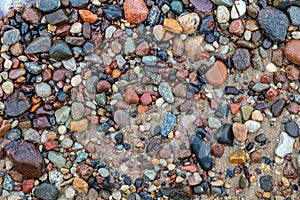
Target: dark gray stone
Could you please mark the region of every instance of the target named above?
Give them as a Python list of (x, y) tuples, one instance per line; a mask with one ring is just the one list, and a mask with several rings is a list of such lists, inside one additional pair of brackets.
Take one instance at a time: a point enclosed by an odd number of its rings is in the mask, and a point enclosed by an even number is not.
[(25, 53), (28, 54), (33, 54), (43, 52), (48, 52), (51, 48), (51, 38), (48, 36), (40, 36), (32, 41), (25, 50)]
[(197, 161), (198, 161), (202, 169), (206, 171), (210, 170), (212, 167), (212, 157), (207, 145), (202, 138), (202, 137), (196, 134), (191, 137), (190, 142), (192, 151), (195, 153)]
[(296, 123), (292, 121), (284, 125), (285, 130), (289, 136), (296, 138), (299, 136), (299, 128), (297, 124), (298, 123)]
[(20, 40), (21, 37), (20, 32), (18, 29), (10, 29), (12, 30), (5, 31), (3, 37), (3, 43), (8, 46), (10, 46), (16, 43)]
[(53, 45), (49, 53), (50, 53), (50, 57), (58, 61), (65, 60), (67, 60), (71, 58), (72, 56), (72, 52), (70, 48), (67, 44), (67, 43), (62, 40), (56, 40)]
[(87, 6), (89, 2), (89, 0), (70, 0), (70, 3), (72, 7), (74, 7), (83, 8)]
[(68, 17), (66, 13), (63, 9), (60, 9), (56, 11), (49, 14), (46, 14), (45, 16), (48, 22), (53, 25), (59, 25), (64, 24), (68, 22)]
[(13, 117), (16, 117), (22, 114), (28, 110), (29, 110), (31, 106), (30, 102), (25, 95), (25, 94), (17, 90), (14, 93), (8, 97), (4, 102), (6, 108), (5, 111), (6, 114)]
[(34, 196), (40, 199), (45, 200), (56, 200), (58, 195), (58, 191), (56, 187), (50, 184), (46, 183), (42, 183), (42, 184), (36, 187), (33, 192)]
[(300, 26), (300, 7), (294, 6), (292, 6), (288, 8), (287, 10), (288, 16), (289, 14), (291, 24), (295, 26)]
[(41, 11), (46, 12), (51, 12), (56, 10), (60, 7), (61, 3), (60, 0), (37, 0), (36, 3), (37, 8)]
[(272, 186), (272, 176), (268, 175), (267, 176), (263, 176), (261, 177), (259, 182), (260, 184), (261, 190), (262, 188), (265, 192), (269, 192), (271, 190)]

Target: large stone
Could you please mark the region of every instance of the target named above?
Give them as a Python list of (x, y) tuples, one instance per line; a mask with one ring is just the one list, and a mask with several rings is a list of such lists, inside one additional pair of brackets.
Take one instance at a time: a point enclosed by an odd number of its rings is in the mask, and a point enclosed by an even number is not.
[(129, 21), (131, 23), (137, 24), (141, 23), (146, 20), (149, 13), (149, 10), (146, 5), (144, 1), (145, 0), (125, 0), (123, 7), (124, 9), (124, 13), (125, 19)]
[(63, 9), (60, 9), (52, 13), (45, 15), (46, 18), (49, 23), (53, 25), (60, 25), (64, 24), (68, 21), (68, 17), (66, 13)]
[(24, 93), (23, 93), (18, 90), (16, 90), (13, 94), (8, 97), (4, 102), (6, 108), (5, 111), (6, 114), (13, 117), (16, 117), (24, 113), (28, 110), (30, 109), (31, 105), (30, 101), (27, 98)]
[(32, 54), (44, 52), (48, 52), (51, 48), (51, 38), (48, 36), (40, 36), (32, 41), (25, 50), (25, 53), (28, 54)]
[(58, 191), (56, 187), (48, 183), (41, 183), (43, 184), (39, 185), (34, 189), (33, 194), (33, 195), (39, 199), (44, 200), (56, 200), (58, 195)]
[(260, 10), (259, 14), (257, 19), (260, 26), (266, 36), (271, 40), (276, 42), (280, 42), (284, 41), (287, 33), (287, 29), (289, 25), (289, 21), (285, 13), (275, 8), (271, 7), (267, 7)]
[(209, 0), (190, 0), (190, 2), (194, 5), (196, 9), (204, 13), (205, 14), (209, 14), (207, 13), (211, 12), (213, 5), (211, 1)]
[(283, 10), (290, 6), (294, 5), (296, 6), (300, 6), (300, 1), (298, 0), (273, 0), (273, 4), (275, 7), (279, 7), (278, 8)]
[(289, 43), (288, 41), (284, 47), (284, 53), (286, 57), (289, 61), (298, 65), (300, 65), (300, 40), (290, 40)]
[(283, 158), (284, 157), (288, 154), (292, 153), (295, 140), (296, 139), (290, 136), (286, 133), (285, 132), (281, 132), (280, 136), (280, 140), (275, 150), (275, 154), (278, 156)]
[(27, 8), (23, 11), (22, 16), (22, 18), (26, 21), (32, 24), (36, 24), (40, 22), (42, 17), (42, 14), (38, 9), (34, 8)]
[(212, 157), (209, 149), (207, 145), (202, 138), (202, 137), (196, 134), (191, 137), (191, 141), (190, 142), (192, 151), (195, 153), (197, 161), (198, 161), (202, 169), (206, 171), (211, 170), (212, 166)]
[(17, 29), (10, 29), (12, 30), (5, 31), (3, 37), (3, 43), (8, 46), (10, 46), (16, 43), (20, 40), (21, 36), (20, 31)]
[(32, 178), (37, 178), (41, 176), (45, 171), (45, 165), (44, 160), (41, 154), (33, 144), (26, 142), (22, 141), (24, 142), (19, 143), (15, 141), (12, 141), (5, 146), (4, 150), (7, 156), (11, 161), (13, 164), (15, 169), (25, 176)]
[(223, 62), (221, 61), (216, 61), (214, 65), (206, 72), (204, 76), (205, 78), (208, 82), (211, 85), (215, 88), (220, 88), (223, 84), (225, 81), (227, 77), (227, 68)]
[(298, 26), (299, 28), (300, 24), (300, 7), (294, 6), (292, 6), (287, 9), (288, 16), (289, 14), (291, 24), (295, 26)]

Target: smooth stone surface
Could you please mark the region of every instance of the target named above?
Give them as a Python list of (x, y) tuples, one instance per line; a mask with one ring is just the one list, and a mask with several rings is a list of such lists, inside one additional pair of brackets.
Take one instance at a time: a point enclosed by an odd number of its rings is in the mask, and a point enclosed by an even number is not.
[(35, 88), (36, 94), (40, 97), (44, 98), (45, 97), (49, 97), (51, 94), (51, 86), (49, 84), (45, 83), (38, 83), (40, 84), (36, 84)]
[(35, 62), (26, 62), (25, 65), (25, 69), (30, 73), (35, 75), (40, 74), (42, 70), (42, 66)]
[(220, 24), (227, 23), (229, 20), (230, 16), (229, 11), (226, 6), (220, 5), (222, 6), (218, 6), (217, 9), (217, 15), (216, 13), (217, 20)]
[(61, 107), (55, 111), (55, 115), (56, 121), (58, 124), (63, 124), (68, 120), (70, 111), (70, 107), (66, 106), (63, 106)]
[(280, 140), (278, 145), (277, 146), (275, 150), (275, 154), (278, 156), (283, 158), (284, 157), (288, 154), (292, 153), (293, 149), (294, 141), (295, 143), (295, 138), (294, 138), (290, 136), (286, 133), (285, 132), (281, 132), (280, 136)]
[(285, 106), (285, 101), (282, 99), (280, 99), (278, 100), (271, 105), (271, 111), (274, 117), (279, 117), (283, 111), (283, 110)]
[(66, 160), (62, 154), (58, 152), (54, 151), (49, 151), (48, 156), (49, 161), (53, 163), (55, 166), (61, 168), (65, 166), (66, 164)]
[(121, 5), (112, 4), (108, 4), (110, 5), (106, 5), (102, 7), (102, 9), (104, 13), (104, 17), (109, 20), (112, 21), (116, 21), (122, 18), (123, 14), (122, 15), (122, 10), (120, 6)]
[(271, 191), (272, 187), (272, 176), (268, 175), (266, 176), (264, 176), (260, 177), (259, 184), (260, 184), (260, 188), (266, 192), (267, 192)]
[(130, 119), (130, 113), (128, 111), (124, 110), (117, 110), (114, 114), (114, 121), (118, 124), (120, 128), (126, 127), (126, 126), (131, 124)]
[(147, 19), (149, 12), (149, 10), (146, 5), (144, 1), (145, 0), (125, 0), (125, 1), (123, 5), (124, 11), (124, 15), (125, 19), (129, 21), (131, 23), (137, 24), (141, 23)]
[(235, 6), (232, 6), (231, 13), (231, 18), (233, 19), (237, 19), (243, 16), (246, 12), (246, 3), (244, 1), (240, 0), (234, 2)]
[(39, 185), (34, 189), (33, 194), (36, 197), (42, 200), (56, 200), (58, 196), (58, 191), (56, 187), (50, 184), (46, 183), (41, 183), (43, 184)]
[(288, 135), (292, 137), (297, 138), (299, 135), (299, 128), (297, 124), (298, 123), (296, 123), (292, 121), (293, 122), (289, 122), (284, 125), (285, 130)]
[(241, 109), (243, 120), (247, 121), (250, 117), (254, 109), (252, 106), (242, 106)]
[(212, 67), (206, 72), (204, 76), (208, 83), (214, 87), (215, 88), (220, 88), (223, 84), (225, 81), (227, 77), (227, 68), (225, 64), (221, 61), (216, 61)]
[(161, 133), (163, 137), (167, 137), (168, 134), (172, 131), (176, 124), (176, 117), (173, 113), (169, 112), (166, 112), (164, 118), (163, 125), (162, 123)]
[(294, 6), (292, 6), (288, 8), (287, 10), (288, 16), (289, 14), (291, 24), (295, 26), (300, 26), (300, 7)]
[(245, 124), (248, 128), (248, 132), (251, 133), (255, 133), (261, 126), (262, 125), (258, 122), (253, 120), (247, 120), (249, 121), (245, 122)]
[(232, 128), (233, 134), (236, 140), (240, 142), (245, 142), (247, 138), (248, 127), (247, 126), (243, 124), (238, 122), (234, 122), (232, 126)]
[(66, 23), (67, 21), (68, 23), (68, 17), (66, 13), (63, 9), (60, 9), (56, 11), (49, 14), (46, 14), (45, 16), (48, 22), (53, 25), (61, 25)]
[(267, 7), (260, 10), (257, 20), (261, 28), (266, 36), (271, 40), (276, 42), (280, 42), (284, 41), (287, 33), (287, 30), (289, 23), (287, 16), (281, 11), (275, 8), (271, 7)]
[(205, 13), (203, 14), (208, 14), (212, 9), (213, 5), (211, 1), (209, 0), (190, 0), (190, 1), (195, 7), (195, 8), (201, 12)]
[(70, 0), (70, 3), (72, 7), (74, 7), (83, 8), (87, 6), (89, 2), (89, 0)]
[(17, 29), (10, 29), (12, 30), (5, 31), (3, 35), (3, 43), (8, 46), (10, 46), (18, 42), (21, 38), (21, 34), (19, 30)]
[(199, 135), (193, 135), (190, 140), (191, 148), (194, 153), (195, 153), (197, 161), (198, 161), (202, 169), (206, 171), (211, 170), (212, 166), (212, 157), (209, 149), (207, 145)]
[(60, 7), (61, 3), (61, 1), (59, 0), (37, 0), (36, 3), (36, 7), (41, 11), (46, 12), (50, 12), (54, 11)]
[(289, 43), (288, 41), (284, 47), (284, 54), (289, 61), (298, 65), (300, 65), (300, 40), (290, 40)]
[(71, 113), (72, 117), (74, 120), (78, 120), (82, 118), (83, 117), (85, 112), (84, 105), (82, 103), (78, 102), (74, 102), (71, 107)]
[(219, 5), (223, 5), (229, 7), (233, 6), (233, 0), (211, 0), (214, 4)]
[(231, 124), (225, 123), (219, 130), (217, 134), (218, 142), (221, 144), (231, 145), (233, 144), (234, 134), (233, 136), (232, 126)]
[(62, 40), (56, 40), (53, 44), (53, 45), (49, 53), (51, 57), (52, 58), (58, 61), (67, 60), (71, 58), (72, 56), (72, 52), (70, 48), (67, 44), (67, 43)]

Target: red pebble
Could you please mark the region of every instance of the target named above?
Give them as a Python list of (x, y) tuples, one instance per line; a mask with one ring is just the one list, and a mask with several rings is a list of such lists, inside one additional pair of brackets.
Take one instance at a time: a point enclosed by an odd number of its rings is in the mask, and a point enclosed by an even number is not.
[(47, 141), (44, 145), (46, 149), (47, 151), (48, 149), (48, 151), (58, 147), (58, 142), (54, 140), (49, 140), (51, 141)]
[(34, 186), (34, 179), (29, 179), (27, 180), (23, 180), (22, 185), (22, 191), (26, 194), (32, 193), (31, 192)]
[(270, 77), (268, 75), (264, 74), (261, 78), (261, 83), (269, 84), (271, 81)]

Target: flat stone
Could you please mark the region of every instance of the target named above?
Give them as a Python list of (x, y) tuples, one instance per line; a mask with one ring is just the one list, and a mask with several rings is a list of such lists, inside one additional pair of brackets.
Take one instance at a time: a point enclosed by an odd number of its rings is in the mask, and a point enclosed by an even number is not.
[(12, 141), (5, 146), (4, 150), (7, 156), (11, 161), (13, 164), (15, 169), (21, 173), (23, 175), (32, 178), (37, 178), (41, 176), (45, 171), (45, 165), (44, 160), (41, 154), (33, 144), (24, 141), (20, 143), (16, 142), (17, 141)]
[(296, 138), (299, 136), (299, 128), (297, 124), (298, 123), (296, 123), (292, 121), (287, 123), (284, 126), (286, 133), (290, 136)]
[(36, 84), (35, 88), (36, 94), (40, 97), (45, 98), (43, 97), (48, 97), (50, 96), (52, 92), (51, 90), (51, 86), (49, 84), (45, 83), (38, 83), (40, 84)]
[(221, 127), (222, 125), (221, 121), (217, 118), (211, 117), (209, 117), (208, 122), (208, 126), (213, 129), (217, 129)]
[(258, 122), (253, 120), (247, 120), (249, 121), (245, 122), (245, 124), (248, 128), (248, 132), (251, 133), (255, 133), (261, 126), (262, 125)]
[(221, 61), (216, 61), (214, 65), (206, 72), (204, 76), (208, 83), (214, 87), (215, 88), (220, 88), (223, 84), (225, 81), (227, 77), (227, 68), (225, 64)]
[(36, 24), (40, 22), (42, 17), (42, 14), (38, 9), (34, 8), (27, 8), (23, 11), (22, 16), (22, 18), (26, 21), (32, 24)]
[(191, 137), (190, 142), (192, 151), (195, 153), (197, 161), (198, 161), (202, 169), (206, 171), (211, 170), (212, 166), (212, 157), (209, 149), (207, 145), (203, 140), (202, 137), (196, 134)]
[(123, 15), (122, 10), (120, 6), (120, 5), (113, 4), (110, 4), (103, 6), (102, 9), (104, 13), (104, 17), (109, 20), (112, 21), (116, 21), (122, 18)]
[(56, 10), (60, 7), (61, 3), (60, 0), (37, 0), (36, 3), (37, 8), (41, 11), (44, 12), (51, 12)]
[(260, 10), (257, 20), (260, 25), (260, 26), (264, 33), (269, 39), (273, 41), (280, 42), (284, 41), (286, 37), (288, 25), (289, 25), (289, 21), (286, 15), (281, 11), (275, 8), (271, 7), (266, 7)]
[(233, 1), (231, 0), (211, 0), (214, 4), (219, 5), (223, 5), (229, 7), (233, 6)]
[(49, 161), (53, 163), (55, 166), (61, 168), (65, 166), (66, 164), (66, 160), (62, 154), (58, 152), (54, 151), (49, 151), (48, 156)]
[(44, 52), (48, 52), (51, 48), (51, 38), (48, 36), (40, 36), (35, 39), (29, 44), (25, 50), (25, 53), (28, 54), (32, 54)]
[(41, 183), (43, 184), (39, 185), (34, 189), (33, 194), (36, 197), (43, 200), (56, 200), (58, 196), (58, 191), (56, 187), (48, 183)]
[(174, 128), (176, 124), (176, 117), (173, 113), (169, 112), (166, 112), (164, 118), (163, 125), (162, 123), (161, 133), (163, 137), (167, 137), (167, 136)]
[(171, 104), (174, 103), (175, 99), (174, 101), (174, 98), (171, 87), (170, 87), (169, 83), (165, 82), (161, 82), (158, 87), (159, 94), (160, 94), (165, 101)]
[(234, 122), (232, 128), (233, 134), (236, 140), (240, 142), (245, 142), (247, 138), (248, 127), (247, 126), (243, 124), (238, 122)]
[(285, 100), (281, 99), (278, 100), (271, 105), (271, 111), (274, 117), (279, 117), (283, 111), (283, 110), (285, 106)]
[(95, 23), (98, 19), (97, 15), (88, 10), (79, 10), (79, 14), (81, 18), (84, 22)]
[(130, 88), (129, 88), (125, 91), (124, 98), (125, 102), (129, 103), (130, 104), (137, 104), (139, 102), (139, 98), (137, 94), (134, 89)]
[(270, 88), (269, 84), (260, 83), (256, 83), (252, 88), (253, 91), (254, 89), (254, 91), (259, 93)]
[(284, 54), (289, 61), (298, 65), (300, 65), (300, 40), (290, 40), (289, 43), (288, 41), (284, 47)]
[(126, 127), (126, 126), (131, 124), (130, 119), (130, 113), (128, 111), (124, 110), (117, 110), (114, 114), (114, 120), (119, 127), (122, 128)]
[(300, 24), (300, 7), (294, 6), (292, 6), (287, 9), (288, 16), (289, 14), (291, 24), (295, 26), (298, 26), (299, 28)]
[(184, 42), (184, 48), (186, 56), (190, 57), (194, 57), (194, 55), (198, 52), (199, 52), (200, 47), (204, 40), (203, 36), (199, 35), (200, 36), (191, 37), (187, 38)]
[(45, 16), (48, 22), (53, 25), (61, 25), (66, 23), (67, 21), (68, 23), (68, 17), (66, 13), (63, 9), (60, 9), (56, 11), (49, 14), (46, 14)]
[(231, 18), (233, 19), (237, 19), (243, 16), (246, 12), (246, 3), (244, 1), (240, 0), (234, 2), (235, 6), (232, 6), (231, 13)]
[(19, 116), (24, 113), (30, 109), (31, 105), (30, 101), (28, 100), (24, 93), (23, 93), (18, 90), (17, 90), (12, 94), (4, 101), (5, 108), (5, 113), (10, 116), (15, 117)]
[(144, 169), (144, 175), (151, 181), (155, 180), (156, 176), (156, 172), (154, 170), (150, 170), (146, 169), (145, 171)]
[(72, 7), (74, 7), (83, 8), (87, 6), (89, 2), (89, 0), (70, 0), (70, 3)]
[(85, 118), (77, 121), (71, 121), (70, 126), (71, 131), (78, 131), (76, 132), (86, 131), (89, 127), (89, 121)]
[(18, 42), (21, 38), (21, 34), (19, 30), (17, 29), (10, 29), (12, 30), (5, 31), (3, 35), (3, 43), (8, 46), (10, 46)]
[(63, 106), (61, 107), (55, 111), (55, 115), (56, 121), (58, 124), (63, 124), (67, 121), (69, 117), (70, 109), (68, 106)]
[(251, 119), (257, 121), (263, 121), (264, 118), (261, 112), (262, 111), (256, 110), (254, 111), (253, 111), (251, 115)]
[(283, 158), (284, 157), (288, 154), (292, 153), (295, 140), (296, 139), (290, 136), (286, 133), (285, 132), (281, 132), (280, 136), (280, 140), (275, 150), (275, 154), (278, 156)]
[(202, 179), (199, 173), (197, 172), (196, 172), (192, 174), (193, 175), (189, 177), (188, 180), (189, 185), (193, 186), (198, 185), (202, 182)]
[(204, 12), (202, 13), (207, 14), (211, 12), (213, 5), (211, 1), (207, 0), (190, 0), (190, 1), (195, 7), (195, 8), (201, 12)]
[(279, 8), (280, 9), (284, 10), (285, 9), (288, 7), (293, 6), (291, 5), (300, 6), (300, 2), (297, 0), (274, 0), (273, 3), (274, 6)]
[(252, 111), (255, 109), (251, 106), (242, 106), (241, 109), (243, 120), (247, 121), (250, 117), (252, 113)]

